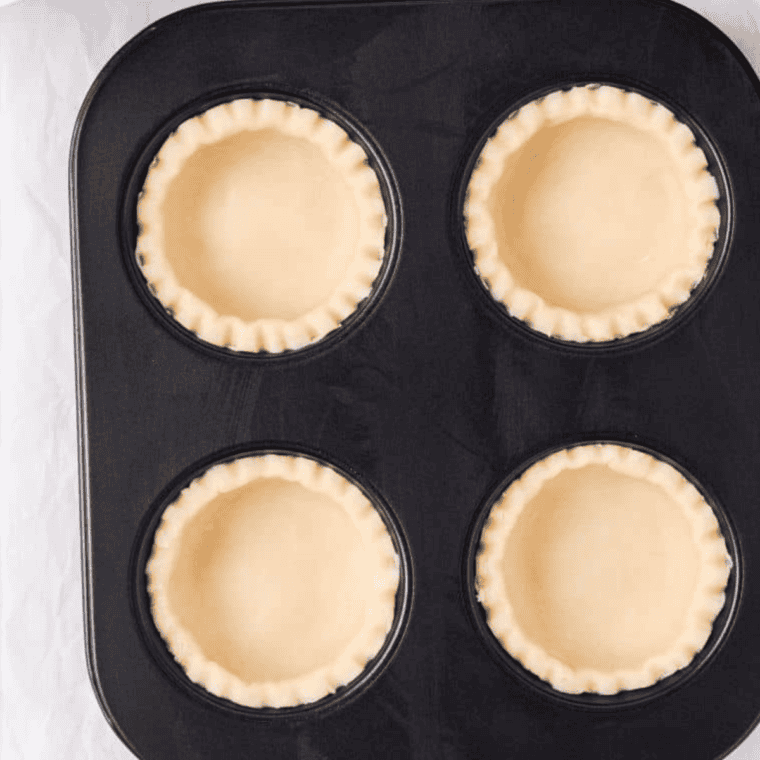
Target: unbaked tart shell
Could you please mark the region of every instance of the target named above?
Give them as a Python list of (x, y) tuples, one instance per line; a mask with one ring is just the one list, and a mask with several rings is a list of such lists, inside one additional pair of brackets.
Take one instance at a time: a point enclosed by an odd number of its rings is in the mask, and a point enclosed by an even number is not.
[(146, 568), (147, 584), (155, 626), (189, 679), (215, 695), (250, 708), (280, 708), (314, 703), (357, 678), (382, 648), (393, 623), (400, 562), (382, 518), (364, 493), (333, 469), (303, 456), (269, 454), (248, 456), (212, 468), (191, 483), (164, 512)]
[(509, 314), (547, 336), (582, 343), (609, 341), (647, 330), (667, 319), (689, 296), (705, 274), (719, 232), (718, 187), (691, 129), (664, 106), (637, 93), (606, 85), (588, 85), (555, 91), (524, 106), (503, 121), (478, 156), (466, 190), (464, 216), (466, 239), (474, 257), (475, 270), (495, 300), (505, 306)]
[(163, 144), (149, 168), (137, 205), (136, 259), (152, 293), (175, 320), (206, 342), (238, 351), (278, 353), (302, 348), (332, 332), (367, 298), (379, 273), (385, 253), (386, 211), (377, 175), (369, 165), (367, 154), (339, 125), (310, 108), (279, 100), (241, 98), (212, 108), (182, 123)]
[(565, 449), (540, 460), (509, 485), (491, 509), (481, 534), (476, 563), (476, 592), (491, 631), (508, 654), (556, 690), (574, 695), (587, 692), (608, 695), (647, 687), (687, 666), (708, 641), (714, 620), (722, 608), (732, 563), (714, 513), (697, 488), (672, 466), (641, 451), (616, 444), (591, 444)]

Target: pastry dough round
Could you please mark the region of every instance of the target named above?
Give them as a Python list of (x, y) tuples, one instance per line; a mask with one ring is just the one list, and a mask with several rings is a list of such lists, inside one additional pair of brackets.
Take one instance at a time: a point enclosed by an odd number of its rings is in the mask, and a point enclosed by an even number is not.
[(276, 99), (240, 99), (221, 104), (182, 123), (161, 147), (149, 169), (137, 205), (138, 235), (135, 255), (152, 292), (174, 319), (205, 341), (238, 351), (274, 353), (299, 349), (333, 331), (366, 299), (380, 270), (385, 252), (386, 212), (378, 178), (364, 151), (341, 127), (311, 109)]
[(685, 302), (704, 275), (720, 228), (719, 189), (691, 130), (664, 107), (638, 94), (610, 86), (589, 85), (556, 91), (519, 109), (502, 123), (480, 153), (468, 184), (464, 209), (465, 229), (477, 272), (494, 297), (515, 317), (548, 336), (575, 342), (607, 341), (641, 332), (667, 319), (675, 307)]
[(382, 647), (393, 623), (401, 567), (388, 530), (367, 496), (336, 471), (306, 457), (272, 454), (251, 456), (213, 467), (186, 487), (163, 514), (146, 571), (151, 610), (158, 631), (189, 678), (213, 694), (248, 707), (286, 707), (315, 702), (356, 678)]
[(483, 530), (476, 562), (476, 588), (479, 601), (486, 611), (488, 626), (507, 652), (529, 670), (560, 692), (610, 694), (646, 687), (688, 665), (708, 640), (714, 619), (723, 607), (732, 562), (714, 513), (696, 487), (670, 465), (636, 449), (614, 444), (590, 444), (559, 451), (537, 462), (509, 486), (492, 507)]

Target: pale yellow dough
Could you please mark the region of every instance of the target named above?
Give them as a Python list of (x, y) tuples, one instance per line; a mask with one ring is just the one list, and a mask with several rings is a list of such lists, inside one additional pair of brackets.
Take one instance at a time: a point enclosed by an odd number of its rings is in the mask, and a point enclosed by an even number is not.
[(192, 680), (214, 694), (248, 707), (283, 707), (314, 702), (354, 679), (380, 650), (392, 625), (400, 565), (389, 534), (376, 509), (362, 492), (335, 471), (306, 458), (273, 454), (246, 458), (212, 468), (186, 488), (164, 514), (146, 570), (154, 620), (170, 651)]
[(666, 319), (672, 309), (688, 299), (693, 288), (702, 279), (713, 250), (720, 222), (717, 184), (707, 169), (706, 159), (687, 126), (677, 121), (670, 111), (638, 94), (609, 86), (585, 86), (552, 93), (525, 106), (501, 125), (482, 151), (470, 180), (464, 210), (467, 237), (479, 274), (497, 300), (502, 302), (511, 314), (547, 335), (580, 342), (611, 340), (644, 330)]
[(278, 100), (239, 99), (213, 108), (185, 122), (165, 141), (147, 175), (137, 210), (139, 228), (136, 257), (152, 290), (177, 321), (208, 342), (243, 351), (281, 352), (300, 348), (334, 330), (370, 292), (384, 257), (386, 214), (378, 180), (363, 151), (337, 124), (320, 116), (316, 111)]
[(673, 467), (642, 452), (617, 444), (583, 445), (556, 453), (532, 466), (506, 489), (491, 511), (483, 531), (475, 568), (478, 597), (487, 613), (488, 624), (505, 649), (525, 667), (561, 692), (610, 694), (648, 686), (686, 666), (707, 642), (714, 618), (724, 605), (724, 593), (732, 564), (715, 515), (698, 490)]

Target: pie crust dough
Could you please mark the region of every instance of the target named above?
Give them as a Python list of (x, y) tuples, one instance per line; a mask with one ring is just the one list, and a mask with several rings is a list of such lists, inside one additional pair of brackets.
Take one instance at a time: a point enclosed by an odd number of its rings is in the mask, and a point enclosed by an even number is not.
[(719, 189), (691, 130), (663, 106), (635, 93), (610, 86), (588, 85), (557, 91), (524, 106), (504, 121), (482, 150), (468, 184), (464, 212), (466, 236), (478, 274), (495, 299), (505, 305), (510, 314), (547, 335), (574, 342), (608, 341), (642, 331), (667, 319), (674, 308), (685, 302), (705, 274), (720, 226)]
[(334, 470), (305, 457), (271, 454), (251, 456), (213, 467), (191, 483), (165, 511), (145, 570), (154, 622), (170, 651), (191, 680), (215, 695), (252, 708), (293, 706), (315, 702), (356, 678), (382, 647), (393, 622), (400, 564), (387, 528), (371, 502), (359, 489)]
[(476, 562), (476, 590), (491, 630), (509, 654), (558, 691), (575, 694), (585, 692), (608, 694), (646, 687), (688, 665), (708, 640), (714, 619), (724, 605), (726, 586), (732, 565), (714, 513), (697, 489), (671, 466), (640, 451), (615, 444), (592, 444), (566, 449), (540, 460), (509, 486), (494, 505), (483, 530)]
[(311, 109), (276, 99), (239, 99), (220, 105), (184, 122), (164, 143), (150, 167), (137, 206), (138, 233), (135, 256), (151, 290), (175, 320), (207, 342), (240, 351), (273, 353), (299, 349), (333, 331), (369, 294), (382, 265), (385, 248), (386, 213), (378, 179), (363, 150), (341, 127)]

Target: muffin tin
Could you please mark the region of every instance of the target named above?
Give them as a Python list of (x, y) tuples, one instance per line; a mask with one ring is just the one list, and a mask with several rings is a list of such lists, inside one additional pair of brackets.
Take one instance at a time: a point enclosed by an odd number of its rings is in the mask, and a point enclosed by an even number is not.
[[(215, 3), (182, 11), (148, 28), (122, 49), (99, 76), (82, 108), (71, 151), (71, 191), (86, 637), (91, 678), (103, 710), (119, 736), (140, 758), (427, 758), (723, 757), (752, 729), (760, 715), (760, 566), (758, 398), (753, 380), (760, 371), (758, 263), (760, 83), (731, 41), (696, 14), (667, 2), (399, 2)], [(722, 191), (722, 230), (709, 282), (660, 329), (598, 346), (583, 346), (539, 336), (498, 307), (475, 275), (462, 228), (463, 189), (475, 155), (495, 123), (542, 90), (601, 81), (649, 93), (685, 119), (705, 143)], [(265, 451), (292, 451), (340, 468), (372, 498), (391, 530), (403, 570), (394, 628), (368, 675), (320, 703), (290, 709), (249, 710), (211, 696), (190, 682), (168, 653), (153, 625), (146, 597), (145, 564), (160, 513), (184, 486), (214, 463)], [(380, 178), (389, 218), (385, 261), (372, 294), (355, 316), (326, 338), (296, 352), (251, 354), (209, 345), (172, 321), (153, 298), (134, 260), (136, 197), (157, 145), (187, 116), (237, 97), (278, 97), (323, 109), (364, 146)], [(689, 669), (646, 690), (605, 698), (588, 695), (568, 698), (536, 682), (489, 639), (471, 582), (479, 527), (498, 490), (545, 452), (586, 441), (616, 441), (651, 451), (695, 477), (715, 508), (733, 561), (728, 600), (707, 647)]]

